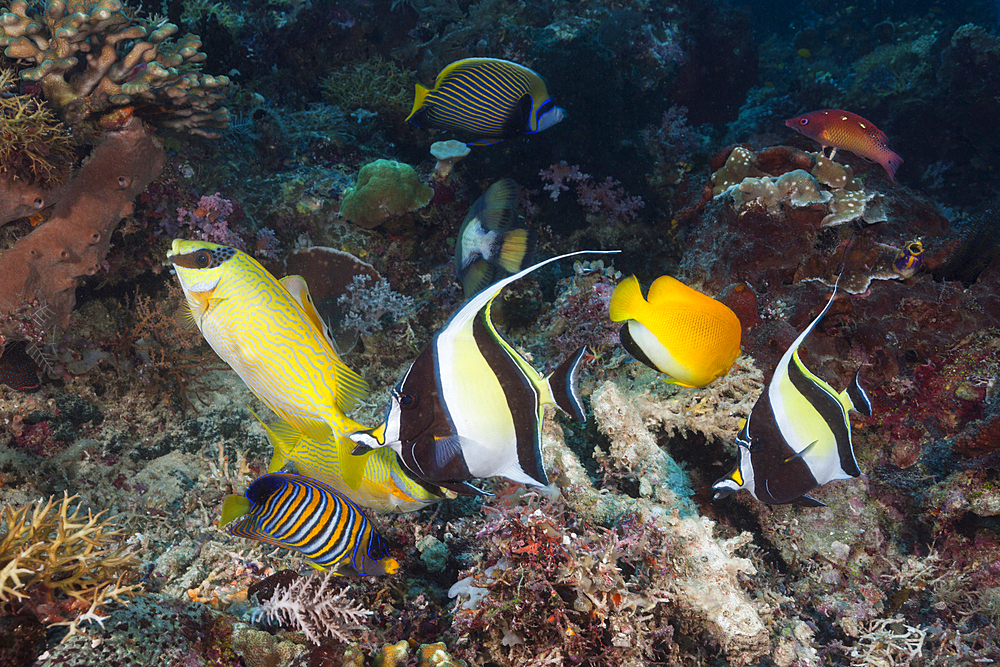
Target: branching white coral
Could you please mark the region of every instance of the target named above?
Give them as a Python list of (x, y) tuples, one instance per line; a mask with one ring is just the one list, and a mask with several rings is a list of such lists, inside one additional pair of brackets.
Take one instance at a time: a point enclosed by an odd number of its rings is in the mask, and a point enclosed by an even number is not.
[(331, 584), (335, 573), (329, 570), (325, 575), (317, 573), (306, 577), (301, 577), (286, 587), (277, 588), (271, 598), (253, 610), (253, 622), (263, 620), (292, 628), (303, 633), (311, 643), (319, 645), (324, 636), (350, 642), (346, 632), (363, 627), (363, 619), (373, 613), (361, 607), (360, 603), (347, 598), (348, 587), (335, 592)]
[(894, 667), (898, 665), (909, 665), (913, 659), (921, 656), (926, 633), (924, 629), (907, 625), (902, 618), (875, 619), (870, 625), (866, 634), (859, 639), (858, 644), (850, 653), (852, 667)]

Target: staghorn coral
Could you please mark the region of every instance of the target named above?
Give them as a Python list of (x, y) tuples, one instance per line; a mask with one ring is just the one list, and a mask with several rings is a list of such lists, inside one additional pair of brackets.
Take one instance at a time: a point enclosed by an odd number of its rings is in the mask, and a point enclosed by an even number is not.
[(135, 574), (133, 570), (138, 561), (133, 554), (123, 554), (119, 542), (122, 531), (112, 529), (112, 521), (102, 517), (103, 511), (95, 515), (88, 510), (84, 518), (80, 504), (72, 504), (78, 497), (65, 494), (60, 502), (51, 497), (44, 504), (40, 501), (17, 508), (5, 506), (1, 517), (4, 533), (0, 542), (0, 600), (16, 613), (31, 611), (42, 623), (70, 626), (70, 635), (76, 632), (78, 623), (85, 620), (100, 621), (104, 618), (97, 612), (112, 600), (124, 604), (141, 591), (140, 585), (128, 583)]
[[(56, 118), (45, 102), (34, 97), (16, 94), (8, 96), (0, 94), (0, 178), (13, 181), (22, 180), (46, 186), (60, 182), (66, 175), (72, 154), (69, 128)], [(0, 72), (0, 93), (6, 93), (14, 87), (14, 71), (3, 68)]]
[(334, 71), (322, 81), (321, 85), (325, 99), (331, 104), (352, 111), (360, 108), (373, 109), (401, 118), (409, 112), (411, 104), (410, 98), (416, 79), (414, 73), (400, 68), (393, 61), (388, 61), (377, 54), (366, 60)]
[[(116, 125), (115, 107), (129, 107), (159, 126), (209, 137), (218, 136), (212, 130), (228, 127), (228, 110), (214, 108), (224, 97), (229, 81), (225, 76), (214, 77), (197, 71), (196, 65), (207, 59), (197, 35), (187, 34), (174, 43), (167, 40), (179, 30), (175, 24), (134, 19), (119, 0), (47, 0), (43, 14), (36, 14), (26, 0), (13, 0), (9, 11), (0, 15), (0, 42), (7, 57), (30, 67), (19, 72), (24, 80), (38, 82), (46, 99), (67, 123), (75, 124), (94, 116), (103, 117)], [(86, 62), (82, 72), (77, 71), (82, 61)]]

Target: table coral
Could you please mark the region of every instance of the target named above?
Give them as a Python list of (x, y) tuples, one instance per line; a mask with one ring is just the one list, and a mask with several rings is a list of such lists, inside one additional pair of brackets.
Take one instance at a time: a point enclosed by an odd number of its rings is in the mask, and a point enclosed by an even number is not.
[(5, 55), (12, 60), (34, 65), (21, 71), (22, 79), (38, 82), (46, 99), (68, 123), (75, 124), (90, 117), (105, 115), (116, 107), (131, 107), (160, 126), (206, 136), (218, 136), (210, 130), (228, 127), (229, 116), (226, 109), (215, 109), (229, 83), (228, 77), (202, 74), (194, 67), (206, 59), (198, 36), (189, 34), (174, 42), (168, 41), (178, 30), (176, 25), (164, 22), (157, 24), (132, 18), (118, 0), (48, 0), (43, 14), (36, 14), (26, 0), (13, 0), (9, 11), (0, 15), (0, 45), (5, 46)]

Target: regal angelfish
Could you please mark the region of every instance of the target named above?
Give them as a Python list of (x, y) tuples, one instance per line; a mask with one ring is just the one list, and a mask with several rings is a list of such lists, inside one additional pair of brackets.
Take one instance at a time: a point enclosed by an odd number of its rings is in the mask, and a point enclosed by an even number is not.
[(837, 287), (826, 306), (782, 356), (771, 379), (736, 438), (739, 458), (733, 471), (713, 484), (716, 500), (742, 489), (748, 490), (757, 500), (771, 504), (791, 503), (813, 507), (825, 505), (806, 493), (830, 481), (858, 477), (860, 473), (853, 449), (848, 411), (853, 409), (867, 415), (873, 414), (870, 399), (859, 383), (859, 370), (847, 388), (839, 393), (805, 367), (798, 355), (799, 347), (832, 305)]

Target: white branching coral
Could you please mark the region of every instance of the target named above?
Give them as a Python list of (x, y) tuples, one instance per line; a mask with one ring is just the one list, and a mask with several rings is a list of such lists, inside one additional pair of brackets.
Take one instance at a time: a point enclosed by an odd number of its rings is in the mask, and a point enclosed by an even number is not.
[(253, 622), (264, 620), (302, 632), (310, 643), (319, 645), (324, 637), (334, 638), (346, 642), (350, 641), (346, 632), (362, 628), (365, 617), (373, 613), (369, 610), (363, 609), (359, 603), (346, 597), (350, 587), (345, 587), (335, 591), (331, 581), (336, 575), (332, 570), (324, 574), (316, 573), (306, 577), (300, 577), (288, 586), (277, 588), (271, 598), (253, 610)]

